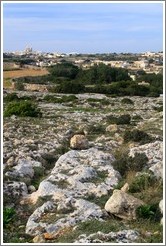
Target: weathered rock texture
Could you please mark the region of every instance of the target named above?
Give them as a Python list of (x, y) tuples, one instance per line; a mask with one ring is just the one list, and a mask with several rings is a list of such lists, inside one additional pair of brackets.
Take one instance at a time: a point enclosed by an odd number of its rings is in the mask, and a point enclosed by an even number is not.
[(114, 189), (113, 194), (107, 202), (106, 202), (105, 206), (105, 210), (110, 213), (120, 218), (128, 220), (132, 220), (136, 219), (136, 209), (140, 206), (144, 204), (144, 202), (126, 193), (121, 190), (115, 190)]

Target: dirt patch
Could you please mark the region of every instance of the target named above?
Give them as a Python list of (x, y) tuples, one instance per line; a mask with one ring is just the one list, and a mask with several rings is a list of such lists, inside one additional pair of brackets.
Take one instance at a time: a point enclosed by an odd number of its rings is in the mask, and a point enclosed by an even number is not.
[(10, 71), (5, 71), (3, 72), (3, 76), (4, 80), (6, 78), (15, 78), (27, 76), (40, 76), (45, 75), (49, 73), (47, 70), (48, 69), (43, 68), (41, 69), (25, 69)]

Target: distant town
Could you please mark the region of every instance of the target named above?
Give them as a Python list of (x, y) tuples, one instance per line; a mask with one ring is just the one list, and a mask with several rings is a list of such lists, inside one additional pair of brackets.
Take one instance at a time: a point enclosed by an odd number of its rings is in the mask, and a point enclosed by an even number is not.
[(97, 64), (97, 65), (102, 63), (109, 66), (117, 68), (126, 68), (128, 71), (132, 79), (135, 80), (135, 76), (138, 71), (142, 70), (147, 73), (156, 73), (154, 74), (162, 73), (163, 69), (163, 52), (161, 51), (157, 52), (153, 52), (149, 51), (142, 53), (109, 53), (99, 54), (101, 53), (93, 54), (82, 54), (74, 52), (68, 53), (46, 52), (42, 52), (34, 51), (32, 47), (27, 46), (23, 51), (4, 52), (3, 57), (4, 58), (3, 67), (4, 70), (11, 69), (18, 69), (22, 67), (37, 68), (41, 68), (56, 65), (65, 61), (70, 62), (82, 69), (87, 69)]

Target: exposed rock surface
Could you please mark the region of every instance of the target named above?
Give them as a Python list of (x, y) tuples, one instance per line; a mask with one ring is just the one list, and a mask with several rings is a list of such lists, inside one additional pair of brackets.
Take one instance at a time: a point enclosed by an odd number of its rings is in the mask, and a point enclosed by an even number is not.
[[(56, 238), (66, 230), (77, 227), (78, 224), (83, 221), (89, 221), (94, 219), (104, 222), (106, 218), (111, 220), (103, 208), (106, 200), (110, 197), (114, 188), (120, 180), (120, 174), (112, 168), (112, 163), (115, 159), (112, 153), (116, 152), (123, 144), (123, 134), (126, 129), (136, 127), (141, 130), (144, 130), (153, 136), (156, 141), (145, 145), (139, 145), (139, 143), (133, 143), (129, 150), (132, 156), (137, 152), (142, 152), (146, 154), (148, 158), (148, 167), (158, 178), (162, 178), (162, 161), (163, 157), (162, 148), (162, 112), (158, 112), (153, 108), (162, 103), (162, 98), (154, 98), (132, 97), (134, 105), (122, 105), (121, 98), (106, 97), (106, 95), (94, 94), (85, 94), (77, 95), (77, 102), (55, 103), (50, 102), (46, 103), (43, 99), (48, 93), (29, 92), (25, 91), (23, 92), (17, 92), (18, 96), (29, 96), (35, 99), (42, 112), (42, 118), (36, 118), (26, 117), (25, 119), (14, 115), (9, 118), (4, 118), (4, 136), (3, 157), (4, 179), (4, 198), (12, 198), (12, 205), (21, 198), (21, 204), (15, 208), (19, 210), (27, 206), (31, 209), (31, 213), (24, 217), (22, 224), (26, 225), (26, 233), (35, 237), (33, 242), (47, 242), (52, 238)], [(109, 242), (122, 243), (129, 243), (139, 240), (139, 235), (136, 230), (129, 230), (128, 224), (123, 226), (127, 230), (118, 229), (114, 232), (105, 233), (96, 231), (93, 235), (82, 235), (74, 242), (87, 243), (94, 242), (101, 243)], [(129, 113), (131, 117), (131, 125), (111, 125), (107, 120), (108, 115), (118, 115)], [(81, 135), (77, 140), (82, 138), (81, 147), (79, 141), (74, 140), (70, 150), (70, 138), (77, 132), (84, 132), (85, 136)], [(122, 191), (127, 192), (127, 187), (118, 192), (121, 196), (130, 201), (130, 196)], [(136, 216), (128, 204), (129, 213), (124, 215), (129, 218)], [(92, 104), (87, 101), (88, 98), (100, 100)], [(104, 98), (110, 102), (106, 105), (101, 103)], [(49, 95), (57, 97), (61, 97), (64, 95), (57, 95), (49, 93)], [(113, 196), (117, 193), (115, 190)]]
[[(54, 202), (45, 203), (42, 207), (38, 208), (28, 220), (26, 228), (26, 232), (31, 235), (37, 235), (38, 231), (35, 229), (41, 227), (45, 229), (48, 233), (52, 232), (57, 233), (57, 230), (66, 226), (74, 225), (80, 221), (84, 221), (91, 218), (102, 218), (103, 213), (100, 207), (82, 198), (87, 198), (92, 195), (98, 197), (108, 194), (118, 182), (120, 176), (118, 172), (114, 170), (111, 164), (114, 158), (111, 154), (107, 154), (94, 148), (89, 148), (91, 149), (78, 151), (72, 150), (61, 156), (56, 163), (50, 175), (46, 179), (41, 182), (37, 191), (31, 194), (24, 199), (36, 203), (39, 198), (46, 197)], [(42, 213), (47, 210), (47, 205), (49, 211), (51, 205), (53, 209), (56, 209), (56, 217), (63, 212), (64, 216), (60, 219), (50, 225), (46, 223), (44, 224), (40, 222)], [(102, 178), (100, 178), (100, 174), (102, 174)], [(66, 212), (69, 216), (65, 216)]]
[(163, 178), (163, 161), (162, 163), (163, 155), (163, 142), (159, 141), (155, 141), (155, 142), (150, 143), (136, 147), (130, 149), (130, 156), (134, 156), (136, 152), (137, 153), (145, 153), (148, 158), (148, 164), (149, 170), (151, 170), (158, 179), (161, 178)]
[[(61, 229), (67, 227), (76, 225), (76, 223), (85, 221), (89, 219), (99, 219), (102, 217), (103, 213), (100, 207), (83, 199), (76, 199), (72, 198), (67, 200), (67, 204), (65, 204), (66, 200), (62, 200), (58, 202), (53, 202), (49, 201), (45, 203), (40, 207), (36, 209), (34, 213), (29, 217), (26, 227), (26, 233), (35, 236), (39, 234), (43, 231), (48, 233), (55, 234)], [(57, 213), (57, 207), (59, 206), (63, 206), (64, 208), (64, 204), (68, 207), (63, 210), (64, 214), (63, 218), (59, 218), (60, 216), (61, 215)], [(49, 221), (53, 223), (51, 223), (47, 222)]]
[(88, 236), (85, 234), (80, 235), (78, 239), (73, 243), (102, 243), (106, 242), (121, 243), (130, 243), (134, 241), (138, 238), (139, 234), (137, 231), (133, 230), (123, 230), (121, 231), (115, 232), (111, 232), (106, 234), (99, 231), (99, 232), (92, 234)]

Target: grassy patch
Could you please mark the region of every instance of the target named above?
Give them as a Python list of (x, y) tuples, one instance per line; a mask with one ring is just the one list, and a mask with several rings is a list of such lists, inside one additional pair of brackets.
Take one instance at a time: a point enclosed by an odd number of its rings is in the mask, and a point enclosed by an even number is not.
[(33, 117), (41, 117), (41, 113), (39, 109), (36, 106), (36, 105), (29, 101), (22, 101), (24, 100), (17, 102), (14, 101), (8, 104), (4, 112), (4, 117), (9, 117), (13, 115), (19, 116), (22, 117), (28, 117), (26, 116)]
[(72, 229), (68, 232), (59, 237), (56, 242), (66, 243), (65, 242), (71, 243), (75, 241), (79, 236), (79, 235), (84, 234), (89, 235), (96, 232), (100, 231), (104, 233), (108, 233), (111, 231), (117, 231), (122, 229), (123, 227), (123, 223), (120, 221), (112, 218), (112, 219), (104, 221), (99, 221), (94, 219), (79, 223), (75, 229), (73, 231)]
[(64, 103), (73, 102), (77, 101), (78, 98), (74, 95), (65, 96), (67, 95), (65, 95), (61, 97), (56, 97), (52, 95), (47, 95), (42, 99), (45, 101), (55, 103)]
[[(133, 229), (137, 229), (140, 234), (140, 236), (138, 240), (137, 239), (137, 243), (162, 243), (163, 241), (163, 230), (162, 226), (159, 222), (155, 223), (152, 223), (152, 221), (148, 219), (147, 219), (140, 218), (135, 221), (128, 222), (130, 228)], [(149, 232), (149, 236), (148, 234)]]
[(106, 202), (107, 202), (111, 195), (111, 192), (110, 192), (106, 195), (102, 195), (101, 197), (97, 197), (94, 195), (93, 194), (88, 196), (89, 197), (84, 198), (90, 202), (94, 203), (101, 207), (103, 210)]

